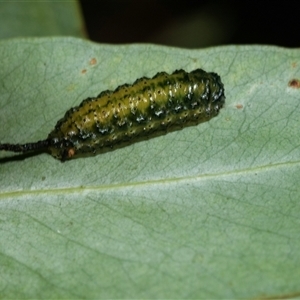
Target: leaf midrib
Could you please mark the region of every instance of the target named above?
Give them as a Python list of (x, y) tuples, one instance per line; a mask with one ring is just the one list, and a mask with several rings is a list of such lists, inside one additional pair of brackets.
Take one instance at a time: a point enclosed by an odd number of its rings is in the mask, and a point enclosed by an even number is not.
[(135, 182), (133, 181), (125, 183), (119, 183), (107, 184), (96, 186), (86, 186), (62, 187), (54, 187), (50, 188), (30, 190), (28, 189), (20, 191), (12, 191), (2, 192), (0, 195), (0, 199), (2, 199), (20, 196), (33, 195), (37, 195), (50, 194), (54, 195), (59, 194), (69, 194), (81, 192), (92, 191), (103, 191), (137, 187), (142, 187), (154, 185), (171, 184), (175, 184), (188, 182), (189, 183), (202, 180), (205, 180), (222, 177), (222, 178), (235, 175), (248, 174), (255, 173), (264, 171), (268, 171), (279, 168), (283, 168), (289, 166), (300, 165), (300, 159), (295, 161), (278, 163), (258, 166), (252, 168), (248, 168), (223, 172), (218, 172), (211, 174), (205, 174), (189, 176), (182, 177), (166, 178), (168, 179), (161, 178), (156, 180), (138, 181)]

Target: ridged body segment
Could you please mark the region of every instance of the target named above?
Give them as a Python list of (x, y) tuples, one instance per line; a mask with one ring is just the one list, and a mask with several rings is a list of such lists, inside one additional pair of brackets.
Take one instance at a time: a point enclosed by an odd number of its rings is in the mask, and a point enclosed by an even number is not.
[(52, 142), (49, 148), (54, 157), (63, 160), (85, 153), (96, 153), (99, 148), (110, 147), (130, 141), (134, 142), (135, 137), (150, 136), (154, 134), (164, 133), (173, 126), (181, 127), (185, 124), (196, 124), (208, 120), (217, 114), (219, 110), (223, 105), (225, 100), (223, 85), (218, 75), (214, 73), (208, 73), (200, 69), (189, 73), (179, 69), (170, 75), (162, 71), (152, 78), (142, 78), (137, 80), (131, 85), (126, 84), (118, 87), (115, 91), (104, 91), (94, 98), (89, 98), (85, 100), (78, 106), (70, 109), (58, 123), (48, 137)]

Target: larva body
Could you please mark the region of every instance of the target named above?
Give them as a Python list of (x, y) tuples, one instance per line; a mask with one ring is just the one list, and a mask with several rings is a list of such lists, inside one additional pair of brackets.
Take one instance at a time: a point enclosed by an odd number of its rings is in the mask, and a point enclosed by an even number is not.
[(171, 74), (163, 72), (159, 73), (152, 78), (142, 78), (137, 80), (131, 85), (126, 84), (118, 87), (115, 91), (104, 91), (96, 97), (86, 99), (79, 106), (69, 109), (63, 118), (57, 122), (55, 127), (46, 140), (24, 145), (16, 145), (4, 144), (0, 145), (0, 149), (24, 152), (44, 148), (50, 151), (51, 155), (63, 161), (72, 158), (87, 154), (95, 154), (99, 150), (117, 145), (121, 145), (145, 136), (150, 137), (165, 133), (169, 130), (181, 128), (181, 127), (206, 121), (217, 115), (225, 100), (223, 85), (218, 75), (214, 73), (208, 73), (200, 69), (188, 73), (183, 70), (178, 70)]

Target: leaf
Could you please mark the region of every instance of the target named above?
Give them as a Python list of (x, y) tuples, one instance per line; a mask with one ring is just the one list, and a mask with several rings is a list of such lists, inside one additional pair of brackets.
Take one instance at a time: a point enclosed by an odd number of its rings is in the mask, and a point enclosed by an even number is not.
[(74, 38), (44, 38), (36, 39), (12, 40), (0, 43), (0, 57), (2, 64), (0, 71), (0, 117), (1, 121), (0, 142), (24, 143), (45, 138), (68, 108), (79, 104), (84, 99), (124, 83), (130, 83), (142, 76), (152, 76), (163, 70), (169, 72), (182, 68), (188, 71), (198, 68), (219, 73), (226, 90), (226, 104), (217, 117), (205, 123), (97, 156), (62, 163), (45, 154), (38, 155), (17, 160), (14, 154), (2, 152), (0, 162), (1, 213), (0, 218), (0, 290), (4, 298), (55, 298), (251, 298), (299, 296), (300, 263), (299, 174), (300, 140), (299, 135), (300, 91), (294, 83), (300, 78), (299, 58), (300, 51), (264, 46), (219, 47), (202, 50), (189, 50), (150, 45), (132, 45), (118, 46), (100, 45)]
[(22, 1), (0, 1), (0, 38), (7, 38), (25, 36), (36, 36), (70, 35), (74, 36), (83, 37), (83, 27), (78, 2), (73, 0), (63, 1)]

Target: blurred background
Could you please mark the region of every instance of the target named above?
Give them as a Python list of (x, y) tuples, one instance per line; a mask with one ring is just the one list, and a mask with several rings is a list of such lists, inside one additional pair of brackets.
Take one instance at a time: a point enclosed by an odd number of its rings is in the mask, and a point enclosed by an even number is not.
[(88, 36), (91, 40), (102, 43), (153, 43), (179, 47), (196, 48), (230, 44), (269, 44), (288, 47), (300, 47), (299, 17), (300, 7), (300, 1), (264, 1), (232, 0), (224, 1), (218, 0), (214, 1), (176, 0), (102, 0), (97, 1), (81, 0), (80, 4), (85, 24), (85, 28)]

